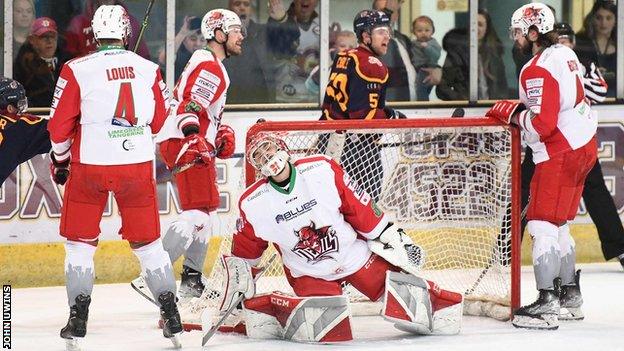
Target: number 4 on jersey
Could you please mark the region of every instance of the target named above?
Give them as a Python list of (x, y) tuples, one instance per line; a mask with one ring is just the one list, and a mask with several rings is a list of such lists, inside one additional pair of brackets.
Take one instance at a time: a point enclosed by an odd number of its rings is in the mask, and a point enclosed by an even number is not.
[(115, 118), (126, 119), (131, 126), (135, 126), (137, 121), (135, 116), (134, 101), (131, 83), (129, 82), (123, 82), (120, 84), (120, 88), (115, 110), (114, 115)]

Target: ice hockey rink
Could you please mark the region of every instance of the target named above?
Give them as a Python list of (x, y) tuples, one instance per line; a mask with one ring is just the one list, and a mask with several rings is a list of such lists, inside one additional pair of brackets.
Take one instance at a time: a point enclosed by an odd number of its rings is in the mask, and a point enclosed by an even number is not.
[[(399, 331), (379, 317), (357, 317), (353, 319), (355, 340), (347, 343), (327, 345), (302, 344), (283, 341), (255, 340), (235, 334), (216, 334), (209, 342), (205, 350), (384, 350), (516, 350), (529, 351), (546, 350), (550, 351), (593, 350), (624, 350), (624, 272), (619, 263), (579, 264), (582, 270), (581, 285), (585, 302), (584, 309), (586, 316), (585, 321), (562, 323), (558, 331), (537, 331), (516, 329), (508, 322), (501, 322), (481, 317), (464, 317), (461, 334), (454, 336), (414, 336)], [(161, 331), (157, 327), (158, 312), (153, 305), (138, 296), (128, 284), (95, 285), (89, 319), (88, 334), (82, 344), (84, 350), (165, 350), (173, 348), (170, 342), (162, 337)], [(12, 293), (12, 350), (65, 350), (65, 343), (58, 335), (61, 327), (65, 324), (68, 313), (64, 286), (40, 288), (14, 289)], [(536, 295), (532, 267), (522, 267), (522, 300), (524, 304), (532, 302)], [(184, 350), (201, 350), (201, 332), (188, 332), (181, 336)]]

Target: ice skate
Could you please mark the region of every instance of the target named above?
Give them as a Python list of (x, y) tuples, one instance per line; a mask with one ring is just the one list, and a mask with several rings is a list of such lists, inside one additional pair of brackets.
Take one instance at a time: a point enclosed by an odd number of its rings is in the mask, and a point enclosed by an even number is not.
[(554, 284), (554, 290), (539, 290), (539, 295), (536, 301), (529, 305), (520, 307), (514, 314), (512, 322), (513, 326), (517, 328), (534, 329), (555, 330), (559, 328), (558, 318), (560, 310), (559, 293), (561, 279), (556, 277)]
[(158, 298), (160, 305), (160, 314), (163, 321), (163, 336), (171, 340), (171, 341), (176, 348), (181, 348), (181, 343), (179, 337), (183, 330), (179, 313), (177, 308), (175, 295), (171, 292), (166, 292), (161, 294)]
[(66, 350), (80, 350), (80, 340), (85, 337), (87, 329), (88, 314), (91, 301), (91, 297), (87, 295), (81, 294), (75, 298), (76, 305), (70, 307), (70, 313), (68, 321), (65, 327), (62, 328), (59, 335), (66, 340)]
[(577, 270), (575, 276), (575, 285), (570, 285), (562, 286), (560, 301), (560, 305), (561, 307), (559, 315), (559, 320), (581, 320), (585, 318), (581, 308), (583, 303), (582, 295), (580, 289), (580, 270)]

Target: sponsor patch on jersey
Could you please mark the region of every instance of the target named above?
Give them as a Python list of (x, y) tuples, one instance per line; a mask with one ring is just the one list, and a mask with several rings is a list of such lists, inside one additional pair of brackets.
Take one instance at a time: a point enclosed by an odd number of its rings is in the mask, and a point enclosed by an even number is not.
[(191, 94), (195, 99), (199, 100), (203, 100), (202, 103), (203, 105), (208, 106), (213, 100), (215, 96), (214, 92), (211, 91), (207, 89), (197, 85), (194, 85), (192, 89), (191, 90)]
[(373, 209), (373, 213), (374, 213), (376, 217), (381, 217), (383, 213), (382, 212), (380, 208), (377, 205), (375, 201), (371, 201), (371, 208)]
[(199, 74), (197, 80), (201, 79), (207, 81), (205, 82), (212, 83), (215, 87), (215, 92), (217, 87), (221, 84), (221, 78), (214, 74), (206, 70), (202, 70)]
[(61, 94), (62, 96), (63, 91), (64, 90), (58, 87), (56, 87), (53, 95), (56, 98), (60, 98)]
[(527, 90), (527, 96), (528, 98), (541, 97), (543, 94), (543, 87), (539, 87), (535, 88), (531, 88)]
[(331, 226), (325, 226), (317, 229), (314, 222), (310, 220), (310, 225), (301, 228), (294, 233), (299, 239), (291, 251), (301, 257), (306, 259), (308, 263), (314, 264), (328, 259), (335, 260), (330, 254), (334, 253), (339, 251), (339, 241), (335, 231)]
[(242, 217), (238, 217), (236, 221), (236, 230), (237, 232), (241, 232), (244, 226), (244, 221)]
[(542, 78), (531, 78), (533, 79), (529, 79), (526, 81), (526, 85), (527, 89), (528, 89), (536, 87), (542, 87), (544, 84), (544, 79)]
[(370, 64), (374, 64), (379, 66), (382, 67), (383, 67), (383, 65), (381, 61), (377, 58), (373, 56), (369, 56), (368, 61)]
[(51, 107), (52, 109), (56, 109), (57, 108), (60, 97), (60, 96), (62, 93), (57, 97), (55, 93), (55, 95), (51, 103)]
[(62, 88), (60, 89), (64, 89), (65, 88), (68, 81), (60, 77), (59, 77), (57, 81), (57, 85), (55, 86)]
[(278, 214), (275, 218), (276, 223), (280, 223), (286, 221), (286, 222), (290, 220), (298, 217), (312, 210), (315, 205), (317, 205), (317, 200), (313, 199), (309, 201), (288, 211), (281, 214)]
[(568, 60), (567, 63), (569, 68), (571, 72), (578, 71), (578, 66), (576, 61), (572, 60)]

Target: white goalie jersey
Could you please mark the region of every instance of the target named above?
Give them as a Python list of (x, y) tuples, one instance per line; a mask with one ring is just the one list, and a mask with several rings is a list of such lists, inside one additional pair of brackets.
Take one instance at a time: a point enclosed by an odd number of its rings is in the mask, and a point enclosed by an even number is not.
[(239, 204), (241, 217), (239, 221), (238, 231), (233, 238), (232, 255), (253, 260), (258, 259), (267, 247), (269, 242), (276, 244), (282, 256), (283, 261), (293, 277), (308, 276), (329, 280), (335, 280), (351, 275), (363, 266), (371, 254), (365, 239), (375, 239), (388, 224), (386, 216), (378, 209), (369, 195), (360, 187), (332, 160), (326, 156), (318, 155), (297, 160), (291, 168), (291, 177), (289, 189), (285, 190), (266, 179), (260, 180), (248, 188), (241, 197)]

